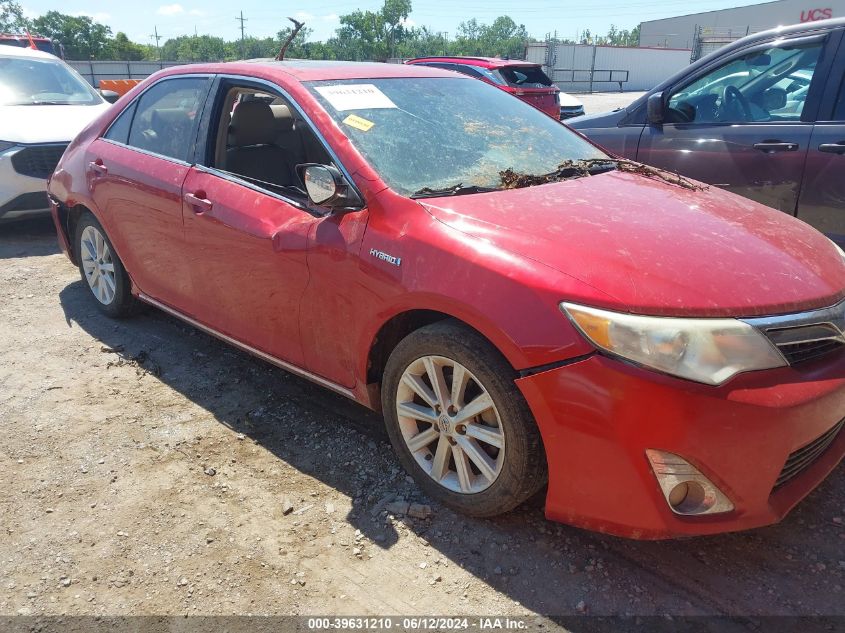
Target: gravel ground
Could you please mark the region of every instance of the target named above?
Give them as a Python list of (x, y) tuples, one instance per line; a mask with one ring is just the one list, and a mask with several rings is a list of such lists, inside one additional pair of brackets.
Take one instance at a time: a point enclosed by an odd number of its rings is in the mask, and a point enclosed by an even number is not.
[(845, 614), (845, 468), (841, 467), (780, 525), (741, 534), (666, 542), (633, 542), (586, 532), (543, 520), (541, 497), (493, 521), (468, 519), (429, 502), (399, 469), (376, 414), (231, 348), (153, 309), (127, 321), (109, 321), (96, 310), (72, 265), (58, 251), (49, 220), (0, 226), (0, 417), (5, 435), (0, 446), (0, 562), (0, 615), (261, 614), (496, 614), (520, 616), (597, 614), (678, 615)]

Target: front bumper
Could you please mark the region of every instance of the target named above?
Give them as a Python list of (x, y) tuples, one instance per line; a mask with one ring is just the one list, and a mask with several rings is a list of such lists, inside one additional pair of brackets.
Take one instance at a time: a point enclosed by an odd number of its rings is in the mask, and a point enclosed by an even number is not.
[(46, 179), (27, 176), (17, 172), (12, 163), (12, 157), (23, 148), (13, 148), (0, 154), (0, 221), (9, 220), (31, 215), (46, 214), (50, 212), (50, 207), (46, 192)]
[[(845, 432), (840, 432), (827, 449), (798, 475), (773, 491), (774, 485), (790, 454), (823, 435), (845, 417), (845, 352), (838, 352), (802, 365), (740, 375), (721, 387), (710, 387), (663, 375), (598, 355), (574, 363), (516, 380), (540, 427), (547, 454), (550, 479), (545, 511), (548, 518), (588, 529), (637, 539), (656, 539), (744, 530), (778, 522), (831, 472), (845, 454)], [(644, 453), (649, 448), (677, 454), (695, 466), (732, 500), (735, 509), (724, 514), (684, 516), (671, 512)]]

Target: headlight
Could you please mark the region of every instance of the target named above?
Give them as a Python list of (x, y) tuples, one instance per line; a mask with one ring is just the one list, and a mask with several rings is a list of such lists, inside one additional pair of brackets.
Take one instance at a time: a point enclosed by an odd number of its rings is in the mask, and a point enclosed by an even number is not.
[(563, 302), (560, 307), (582, 334), (597, 347), (619, 357), (668, 374), (711, 385), (719, 385), (741, 372), (785, 366), (786, 361), (768, 339), (752, 326), (734, 319), (678, 318), (652, 317), (613, 312)]
[(5, 141), (0, 141), (0, 153), (5, 152), (5, 151), (14, 147), (18, 144), (17, 143)]

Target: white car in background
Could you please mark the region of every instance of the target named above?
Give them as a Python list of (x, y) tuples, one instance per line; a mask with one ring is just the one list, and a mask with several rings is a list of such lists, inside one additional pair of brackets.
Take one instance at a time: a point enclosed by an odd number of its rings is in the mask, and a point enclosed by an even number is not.
[(52, 173), (69, 142), (91, 121), (111, 105), (77, 73), (57, 57), (39, 50), (2, 46), (0, 50), (0, 221), (50, 211), (46, 191), (46, 180)]

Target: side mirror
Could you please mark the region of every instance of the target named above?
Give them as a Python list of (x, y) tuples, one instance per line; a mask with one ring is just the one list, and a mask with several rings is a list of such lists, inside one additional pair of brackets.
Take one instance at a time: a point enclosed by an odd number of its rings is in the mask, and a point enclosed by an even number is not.
[(317, 206), (333, 209), (362, 207), (363, 203), (360, 197), (339, 170), (332, 166), (311, 163), (297, 165), (296, 169), (300, 179), (303, 183), (311, 203)]
[(663, 123), (664, 119), (664, 112), (663, 93), (659, 92), (649, 96), (647, 102), (647, 119), (650, 124), (658, 125)]
[(102, 97), (108, 102), (113, 104), (121, 97), (118, 93), (111, 90), (106, 90), (102, 89), (98, 91)]

